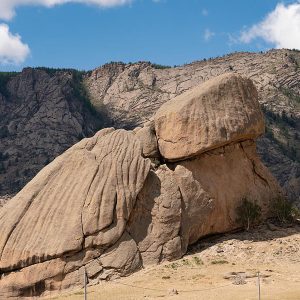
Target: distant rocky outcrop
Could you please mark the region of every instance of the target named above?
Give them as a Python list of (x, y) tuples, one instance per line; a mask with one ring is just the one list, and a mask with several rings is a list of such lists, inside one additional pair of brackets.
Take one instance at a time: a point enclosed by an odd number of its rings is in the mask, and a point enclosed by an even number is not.
[(186, 253), (188, 245), (209, 234), (225, 232), (241, 227), (237, 220), (236, 210), (245, 196), (261, 205), (263, 217), (268, 217), (271, 202), (282, 193), (278, 184), (257, 156), (254, 139), (263, 133), (264, 123), (257, 99), (257, 94), (252, 82), (234, 74), (225, 74), (168, 102), (161, 107), (153, 119), (143, 126), (132, 131), (111, 128), (100, 130), (93, 138), (84, 139), (65, 152), (46, 167), (0, 210), (0, 274), (0, 298), (38, 296), (48, 291), (64, 289), (76, 285), (82, 285), (84, 271), (91, 282), (109, 279), (116, 275), (125, 276), (146, 265), (179, 258)]
[(85, 96), (80, 82), (81, 74), (73, 70), (56, 71), (52, 72), (48, 69), (36, 69), (26, 68), (20, 74), (10, 73), (0, 74), (0, 196), (7, 194), (15, 194), (46, 165), (59, 155), (84, 137), (94, 135), (96, 131), (103, 127), (103, 118), (95, 112)]

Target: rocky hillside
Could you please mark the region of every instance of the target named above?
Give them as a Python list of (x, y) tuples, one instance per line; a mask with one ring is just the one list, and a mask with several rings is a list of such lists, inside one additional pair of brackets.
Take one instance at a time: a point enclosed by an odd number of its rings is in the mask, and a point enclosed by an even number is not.
[(42, 69), (33, 69), (27, 68), (21, 74), (5, 73), (0, 74), (0, 195), (16, 193), (49, 162), (83, 137), (93, 135), (101, 126), (101, 117), (93, 110), (85, 96), (81, 86), (80, 73), (75, 71), (57, 71)]
[(21, 74), (1, 74), (0, 79), (0, 180), (1, 188), (0, 195), (14, 193), (22, 187), (45, 165), (59, 154), (85, 136), (91, 136), (100, 127), (133, 128), (142, 124), (153, 116), (157, 109), (166, 101), (217, 75), (227, 72), (236, 72), (252, 79), (259, 92), (259, 100), (263, 108), (267, 122), (266, 135), (258, 141), (258, 150), (263, 160), (292, 199), (299, 199), (300, 191), (300, 74), (300, 52), (287, 50), (273, 50), (266, 53), (237, 53), (218, 58), (201, 61), (178, 67), (165, 67), (145, 62), (131, 64), (111, 63), (80, 76), (74, 71), (65, 70), (25, 69)]

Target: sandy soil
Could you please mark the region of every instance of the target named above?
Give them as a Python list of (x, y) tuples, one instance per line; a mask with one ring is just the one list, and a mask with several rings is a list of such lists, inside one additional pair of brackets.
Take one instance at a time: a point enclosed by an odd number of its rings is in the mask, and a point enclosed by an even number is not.
[[(102, 300), (156, 299), (175, 300), (198, 299), (213, 300), (217, 299), (228, 300), (247, 300), (258, 299), (257, 271), (261, 274), (261, 300), (300, 300), (300, 225), (288, 228), (280, 228), (268, 223), (268, 225), (264, 225), (252, 232), (244, 232), (213, 237), (201, 241), (189, 249), (189, 253), (181, 260), (174, 262), (162, 264), (158, 266), (148, 267), (126, 278), (117, 279), (110, 282), (102, 282), (95, 286), (88, 286), (88, 300)], [(47, 298), (62, 300), (75, 300), (83, 299), (83, 290), (76, 290), (60, 296), (49, 295)]]

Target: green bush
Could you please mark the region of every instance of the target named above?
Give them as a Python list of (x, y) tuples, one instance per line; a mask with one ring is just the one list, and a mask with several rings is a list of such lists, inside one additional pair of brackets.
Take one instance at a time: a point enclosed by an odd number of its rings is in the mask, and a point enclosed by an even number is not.
[(298, 218), (300, 217), (300, 213), (299, 209), (292, 204), (292, 203), (283, 197), (277, 197), (272, 203), (272, 214), (273, 212), (275, 218), (282, 224), (290, 223), (294, 221)]
[(211, 261), (211, 264), (215, 265), (218, 264), (228, 264), (229, 262), (225, 260), (215, 260)]
[(237, 207), (236, 212), (238, 217), (237, 220), (247, 231), (253, 226), (259, 223), (261, 215), (261, 207), (255, 202), (249, 201), (246, 197), (241, 200), (241, 205)]
[(201, 258), (200, 258), (196, 256), (195, 257), (194, 255), (193, 260), (196, 265), (203, 265), (204, 264)]
[(294, 206), (293, 206), (291, 211), (291, 215), (293, 219), (293, 221), (300, 220), (300, 209), (298, 207)]

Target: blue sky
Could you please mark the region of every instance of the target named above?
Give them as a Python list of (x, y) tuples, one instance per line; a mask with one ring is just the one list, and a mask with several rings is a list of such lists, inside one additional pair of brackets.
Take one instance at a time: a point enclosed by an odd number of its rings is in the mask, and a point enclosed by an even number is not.
[(264, 51), (271, 48), (300, 48), (300, 3), (296, 1), (251, 0), (108, 0), (1, 0), (0, 7), (0, 70), (19, 70), (26, 66), (40, 66), (74, 68), (88, 70), (111, 61), (133, 62), (142, 60), (167, 65), (178, 65), (209, 57), (213, 57), (236, 51)]

